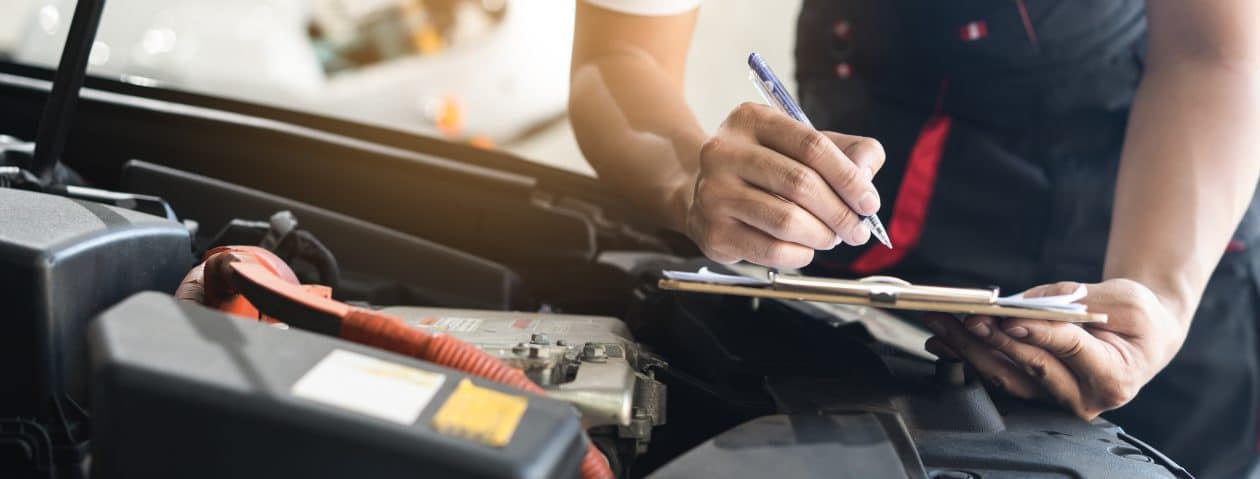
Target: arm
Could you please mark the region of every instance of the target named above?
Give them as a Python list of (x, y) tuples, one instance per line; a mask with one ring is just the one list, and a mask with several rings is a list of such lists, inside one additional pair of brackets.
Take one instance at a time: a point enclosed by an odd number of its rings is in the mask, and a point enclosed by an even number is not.
[[(1102, 284), (1090, 285), (1086, 302), (1091, 310), (1109, 314), (1108, 324), (1083, 328), (1069, 324), (1020, 319), (1000, 321), (984, 317), (967, 318), (964, 325), (940, 317), (927, 323), (940, 335), (928, 344), (938, 354), (965, 356), (989, 381), (1021, 397), (1049, 397), (1087, 419), (1125, 404), (1170, 361), (1183, 343), (1203, 291), (1252, 198), (1260, 175), (1260, 135), (1260, 35), (1251, 21), (1260, 17), (1260, 4), (1250, 0), (1149, 0), (1150, 52), (1146, 70), (1132, 109), (1116, 187), (1114, 213)], [(1074, 282), (1037, 287), (1029, 294), (1064, 293), (1076, 287)]]
[(571, 75), (570, 113), (577, 138), (584, 155), (605, 183), (643, 209), (646, 215), (667, 228), (684, 231), (687, 185), (699, 169), (698, 154), (707, 136), (685, 101), (682, 93), (686, 54), (698, 11), (678, 15), (654, 17), (619, 14), (578, 1)]
[(1133, 106), (1117, 184), (1112, 227), (1104, 278), (1130, 278), (1150, 288), (1171, 309), (1185, 332), (1210, 276), (1254, 194), (1260, 170), (1260, 38), (1254, 20), (1260, 17), (1260, 3), (1244, 0), (1179, 1), (1167, 0), (1149, 2), (1150, 50), (1146, 73)]
[(875, 140), (813, 130), (763, 105), (746, 104), (736, 108), (712, 137), (703, 130), (681, 94), (686, 54), (697, 11), (671, 16), (636, 16), (617, 13), (578, 1), (571, 80), (570, 113), (580, 147), (602, 180), (659, 225), (685, 233), (711, 258), (722, 263), (746, 260), (777, 267), (800, 267), (811, 262), (814, 250), (833, 248), (841, 239), (853, 245), (867, 242), (869, 232), (849, 205), (859, 205), (862, 214), (873, 214), (880, 206), (871, 179), (883, 163), (883, 149)]

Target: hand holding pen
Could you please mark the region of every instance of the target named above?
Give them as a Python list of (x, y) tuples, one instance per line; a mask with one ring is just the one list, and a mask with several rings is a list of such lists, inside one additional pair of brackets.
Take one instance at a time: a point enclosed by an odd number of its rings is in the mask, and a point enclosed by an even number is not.
[[(767, 103), (775, 107), (785, 114), (802, 123), (812, 129), (814, 126), (794, 100), (766, 62), (755, 52), (750, 54), (748, 61), (750, 69), (749, 77), (756, 89)], [(872, 234), (885, 246), (891, 249), (892, 244), (879, 218), (873, 213), (863, 213), (863, 219)]]
[[(799, 268), (812, 262), (815, 250), (830, 250), (842, 242), (852, 245), (866, 244), (873, 233), (864, 218), (874, 218), (880, 207), (880, 197), (871, 181), (885, 161), (883, 146), (871, 138), (817, 131), (807, 123), (765, 105), (745, 102), (728, 115), (714, 136), (705, 141), (699, 152), (699, 169), (686, 216), (686, 232), (709, 258), (726, 263), (744, 260), (776, 268)], [(772, 91), (784, 92), (784, 98), (790, 99), (779, 83)]]

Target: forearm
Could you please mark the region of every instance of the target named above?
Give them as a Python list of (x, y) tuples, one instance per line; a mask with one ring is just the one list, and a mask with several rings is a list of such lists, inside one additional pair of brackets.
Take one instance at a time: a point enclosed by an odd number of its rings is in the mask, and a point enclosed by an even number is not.
[(1260, 167), (1260, 63), (1248, 61), (1234, 62), (1213, 58), (1160, 61), (1149, 66), (1133, 106), (1115, 193), (1114, 214), (1104, 273), (1105, 278), (1130, 278), (1151, 288), (1187, 327), (1209, 278), (1256, 190)]
[(697, 165), (698, 153), (706, 135), (686, 103), (679, 83), (648, 55), (627, 50), (609, 52), (589, 59), (574, 68), (571, 85), (570, 112), (575, 133), (584, 155), (604, 182), (626, 198), (647, 217), (668, 228), (682, 230), (686, 206)]

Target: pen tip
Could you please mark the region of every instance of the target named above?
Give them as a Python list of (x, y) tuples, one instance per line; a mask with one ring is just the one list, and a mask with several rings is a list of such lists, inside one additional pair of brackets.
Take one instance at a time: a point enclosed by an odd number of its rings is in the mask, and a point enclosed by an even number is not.
[(869, 229), (874, 237), (882, 244), (889, 249), (893, 249), (893, 246), (887, 232), (878, 217), (873, 215), (866, 218)]

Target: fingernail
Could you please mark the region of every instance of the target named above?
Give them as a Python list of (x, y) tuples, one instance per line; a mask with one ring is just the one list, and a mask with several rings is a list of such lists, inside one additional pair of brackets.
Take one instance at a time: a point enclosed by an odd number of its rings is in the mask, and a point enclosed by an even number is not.
[(985, 337), (989, 336), (990, 332), (990, 328), (984, 323), (980, 322), (974, 324), (969, 328), (972, 333), (976, 335), (981, 337)]
[(880, 197), (874, 192), (868, 191), (861, 196), (858, 202), (858, 213), (864, 216), (868, 216), (877, 213), (880, 207)]
[(1005, 330), (1006, 334), (1012, 337), (1017, 338), (1024, 338), (1028, 336), (1029, 332), (1025, 327), (1019, 326), (1015, 326)]
[(829, 249), (833, 249), (842, 243), (843, 243), (843, 239), (838, 235), (837, 234), (834, 240), (834, 241)]
[(850, 232), (850, 237), (852, 240), (851, 244), (854, 246), (859, 246), (868, 242), (870, 238), (871, 234), (869, 229), (864, 222), (859, 222)]

